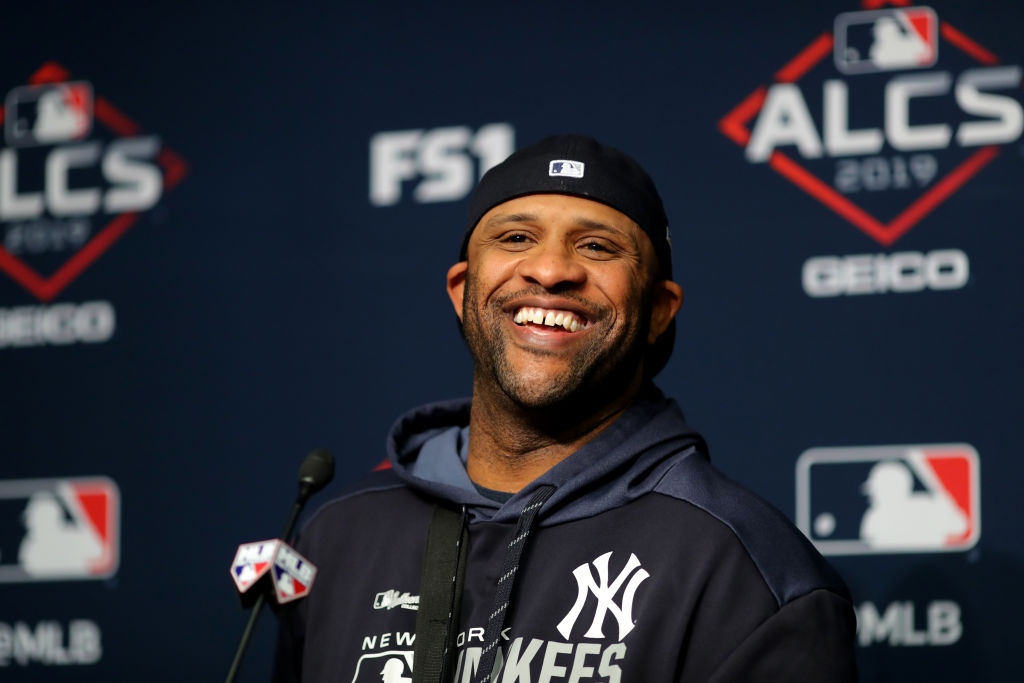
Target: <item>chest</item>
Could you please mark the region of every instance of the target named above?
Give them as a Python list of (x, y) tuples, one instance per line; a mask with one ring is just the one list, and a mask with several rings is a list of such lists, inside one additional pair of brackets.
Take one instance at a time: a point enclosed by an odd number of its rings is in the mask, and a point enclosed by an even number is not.
[[(750, 599), (741, 591), (728, 594), (716, 588), (727, 568), (711, 559), (718, 551), (700, 528), (681, 529), (679, 519), (655, 515), (650, 505), (636, 505), (565, 524), (535, 529), (514, 572), (514, 583), (495, 662), (495, 680), (502, 683), (570, 681), (575, 683), (677, 679), (693, 628), (708, 628), (708, 611), (729, 612), (735, 602)], [(310, 606), (305, 656), (318, 669), (345, 673), (339, 680), (364, 681), (411, 681), (426, 525), (424, 521), (392, 534), (375, 533), (359, 540), (360, 547), (344, 561), (326, 563)], [(485, 630), (494, 607), (497, 581), (506, 568), (507, 549), (516, 532), (513, 524), (471, 524), (457, 640), (456, 683), (472, 681), (482, 656)], [(747, 578), (735, 575), (729, 583), (742, 583)]]

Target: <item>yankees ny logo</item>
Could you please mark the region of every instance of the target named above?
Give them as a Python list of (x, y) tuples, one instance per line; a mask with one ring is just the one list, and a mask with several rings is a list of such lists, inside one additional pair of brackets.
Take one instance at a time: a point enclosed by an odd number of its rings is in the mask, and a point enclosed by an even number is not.
[[(574, 605), (557, 626), (557, 631), (568, 640), (571, 632), (587, 601), (588, 596), (593, 593), (597, 602), (594, 619), (584, 637), (589, 638), (603, 638), (603, 624), (607, 612), (611, 612), (618, 622), (618, 640), (621, 641), (634, 627), (632, 616), (632, 606), (636, 591), (641, 583), (649, 577), (649, 573), (641, 567), (638, 558), (631, 553), (629, 560), (613, 582), (609, 584), (609, 562), (612, 552), (608, 552), (596, 558), (593, 562), (580, 565), (572, 572), (578, 584), (578, 594)], [(627, 579), (629, 579), (618, 606), (613, 599)], [(597, 569), (597, 579), (596, 583), (590, 567), (590, 563)]]

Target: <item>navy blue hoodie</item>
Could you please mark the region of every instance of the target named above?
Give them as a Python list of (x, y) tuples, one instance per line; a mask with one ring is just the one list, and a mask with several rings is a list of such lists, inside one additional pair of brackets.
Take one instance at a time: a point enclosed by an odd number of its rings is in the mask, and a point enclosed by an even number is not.
[(474, 681), (504, 559), (524, 508), (540, 487), (553, 487), (523, 548), (492, 669), (495, 683), (709, 681), (854, 681), (854, 617), (846, 587), (797, 529), (778, 511), (710, 466), (703, 439), (687, 426), (677, 405), (651, 386), (647, 394), (602, 433), (505, 502), (497, 503), (476, 490), (464, 469), (469, 401), (430, 404), (399, 419), (388, 439), (389, 470), (378, 472), (318, 511), (305, 526), (297, 549), (320, 569), (309, 597), (282, 610), (275, 681), (411, 681), (421, 573), (430, 518), (436, 504), (466, 508), (468, 519), (468, 547), (453, 681)]

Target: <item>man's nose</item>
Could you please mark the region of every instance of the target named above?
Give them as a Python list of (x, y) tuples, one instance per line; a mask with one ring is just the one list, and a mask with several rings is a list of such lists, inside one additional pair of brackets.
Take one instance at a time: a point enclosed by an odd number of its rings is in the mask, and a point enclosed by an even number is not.
[(520, 263), (517, 270), (520, 276), (529, 281), (535, 282), (548, 289), (555, 289), (561, 286), (582, 284), (586, 278), (586, 270), (572, 246), (552, 239), (535, 245)]

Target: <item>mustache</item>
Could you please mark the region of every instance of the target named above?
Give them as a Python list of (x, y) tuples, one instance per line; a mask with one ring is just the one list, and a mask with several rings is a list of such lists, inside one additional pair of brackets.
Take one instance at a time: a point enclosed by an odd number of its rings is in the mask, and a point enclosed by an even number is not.
[(509, 304), (521, 299), (531, 297), (547, 297), (556, 296), (561, 299), (572, 302), (592, 322), (600, 320), (607, 316), (610, 312), (608, 308), (587, 299), (572, 291), (561, 291), (545, 288), (541, 286), (534, 286), (521, 289), (517, 291), (497, 296), (492, 301), (492, 306), (503, 309)]

